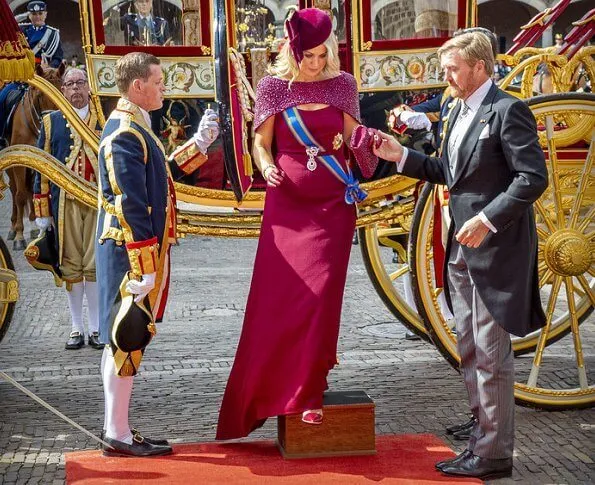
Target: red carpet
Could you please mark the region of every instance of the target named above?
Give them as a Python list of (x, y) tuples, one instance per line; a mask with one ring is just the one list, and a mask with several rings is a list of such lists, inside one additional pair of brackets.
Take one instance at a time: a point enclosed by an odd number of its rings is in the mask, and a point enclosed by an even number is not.
[(66, 483), (72, 485), (111, 484), (185, 484), (275, 484), (342, 485), (379, 483), (384, 484), (428, 484), (445, 482), (452, 483), (481, 483), (480, 481), (451, 478), (442, 475), (434, 469), (435, 462), (455, 454), (439, 439), (433, 435), (415, 435), (377, 436), (377, 455), (369, 456), (287, 460), (282, 459), (273, 441), (246, 442), (229, 444), (183, 444), (174, 446), (174, 454), (164, 457), (144, 459), (136, 458), (110, 458), (101, 456), (100, 451), (86, 451), (66, 453)]

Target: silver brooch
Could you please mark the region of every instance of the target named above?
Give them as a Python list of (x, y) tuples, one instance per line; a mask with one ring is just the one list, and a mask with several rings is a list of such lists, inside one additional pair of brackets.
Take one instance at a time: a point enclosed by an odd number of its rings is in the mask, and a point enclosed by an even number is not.
[(308, 156), (308, 160), (306, 166), (309, 171), (314, 171), (317, 167), (317, 163), (314, 158), (315, 157), (317, 156), (319, 152), (319, 148), (315, 146), (309, 146), (311, 147), (306, 147), (306, 153)]

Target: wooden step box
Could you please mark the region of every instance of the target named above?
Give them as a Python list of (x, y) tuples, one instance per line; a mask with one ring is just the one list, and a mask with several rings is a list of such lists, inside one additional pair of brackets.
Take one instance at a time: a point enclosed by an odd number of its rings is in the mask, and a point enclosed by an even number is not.
[(282, 416), (278, 416), (278, 438), (277, 443), (283, 458), (302, 458), (355, 455), (371, 455), (376, 453), (375, 444), (375, 405), (371, 398), (363, 391), (325, 392), (323, 403), (323, 422), (319, 425), (313, 425), (302, 422), (301, 414)]

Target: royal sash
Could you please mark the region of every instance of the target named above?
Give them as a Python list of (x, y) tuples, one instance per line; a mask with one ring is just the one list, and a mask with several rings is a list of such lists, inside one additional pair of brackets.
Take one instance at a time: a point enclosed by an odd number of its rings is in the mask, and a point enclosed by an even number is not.
[(306, 148), (306, 153), (309, 157), (308, 168), (313, 171), (316, 168), (311, 168), (311, 163), (315, 158), (322, 164), (338, 179), (346, 185), (345, 194), (345, 203), (352, 204), (362, 202), (367, 196), (367, 192), (359, 186), (359, 182), (354, 176), (349, 166), (345, 171), (334, 155), (322, 154), (325, 150), (314, 138), (307, 128), (296, 107), (290, 107), (283, 111), (283, 115), (286, 122), (296, 141)]

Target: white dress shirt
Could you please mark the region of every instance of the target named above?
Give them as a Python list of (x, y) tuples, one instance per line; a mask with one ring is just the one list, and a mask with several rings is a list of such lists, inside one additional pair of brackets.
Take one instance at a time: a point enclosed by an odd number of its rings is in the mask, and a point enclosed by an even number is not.
[[(469, 128), (474, 117), (493, 84), (492, 80), (488, 79), (466, 99), (451, 130), (447, 147), (449, 159), (449, 167), (453, 176), (455, 172), (458, 155), (458, 151), (460, 147), (460, 142)], [(409, 151), (407, 147), (403, 147), (403, 155), (401, 159), (397, 164), (397, 171), (401, 173), (408, 156)], [(498, 229), (488, 220), (483, 211), (478, 214), (481, 220), (492, 232), (496, 233)]]
[(458, 158), (458, 154), (460, 147), (460, 143), (468, 130), (484, 99), (493, 84), (491, 79), (488, 79), (466, 99), (464, 100), (458, 116), (450, 132), (448, 143), (448, 147), (449, 167), (454, 178)]
[(148, 127), (152, 129), (152, 125), (150, 116), (148, 112), (139, 106), (139, 108), (144, 119)]
[(89, 106), (88, 104), (81, 108), (80, 109), (73, 106), (74, 111), (76, 112), (79, 117), (84, 121), (89, 113)]

